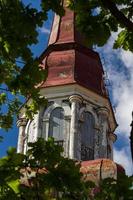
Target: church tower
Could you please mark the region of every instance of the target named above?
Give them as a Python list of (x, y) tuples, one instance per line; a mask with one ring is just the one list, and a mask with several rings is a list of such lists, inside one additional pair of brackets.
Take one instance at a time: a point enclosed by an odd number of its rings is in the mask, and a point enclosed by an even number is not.
[(51, 136), (55, 138), (55, 142), (63, 146), (64, 148), (64, 156), (74, 159), (84, 161), (89, 160), (93, 160), (101, 158), (106, 158), (113, 159), (113, 143), (116, 139), (114, 132), (117, 125), (114, 114), (104, 82), (104, 71), (98, 53), (88, 48), (84, 44), (84, 40), (81, 34), (77, 30), (75, 26), (75, 13), (66, 7), (66, 1), (63, 1), (66, 16), (60, 17), (55, 14), (47, 49), (42, 54), (40, 58), (42, 64), (48, 71), (48, 76), (46, 81), (41, 84), (40, 89), (41, 95), (46, 97), (48, 101), (47, 108), (40, 107), (39, 113), (35, 115), (34, 120), (26, 121), (24, 110), (22, 107), (17, 124), (19, 128), (18, 147), (18, 152), (22, 152), (25, 153), (27, 148), (27, 143), (36, 141), (38, 137), (42, 137), (46, 139)]

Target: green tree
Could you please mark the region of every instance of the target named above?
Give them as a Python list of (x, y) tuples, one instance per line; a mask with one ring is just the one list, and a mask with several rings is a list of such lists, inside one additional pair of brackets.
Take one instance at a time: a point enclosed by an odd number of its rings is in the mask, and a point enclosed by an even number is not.
[[(40, 96), (38, 87), (34, 87), (46, 79), (47, 75), (47, 70), (45, 70), (41, 67), (39, 67), (40, 62), (38, 58), (34, 58), (30, 48), (30, 45), (38, 43), (37, 35), (38, 37), (37, 27), (41, 27), (44, 21), (47, 20), (49, 10), (51, 10), (62, 16), (64, 14), (64, 10), (62, 6), (62, 0), (41, 0), (40, 2), (41, 10), (32, 7), (32, 4), (25, 6), (22, 0), (0, 0), (0, 126), (5, 129), (11, 128), (13, 121), (13, 115), (18, 112), (18, 109), (22, 103), (18, 95), (22, 95), (26, 98), (32, 98), (32, 103), (26, 107), (28, 117), (32, 117), (32, 114), (35, 113), (41, 104), (46, 104), (45, 99)], [(117, 0), (115, 1), (111, 0), (105, 1), (107, 0), (66, 0), (69, 8), (74, 10), (77, 14), (76, 20), (77, 22), (77, 26), (81, 32), (84, 32), (87, 38), (86, 43), (90, 48), (93, 45), (101, 46), (105, 44), (110, 36), (112, 31), (117, 32), (119, 29), (119, 34), (114, 44), (114, 48), (122, 47), (123, 49), (133, 51), (133, 24), (132, 20), (133, 14), (133, 0)], [(11, 95), (11, 99), (8, 99), (8, 91)], [(6, 106), (6, 113), (3, 109), (3, 105)]]
[[(7, 151), (8, 155), (5, 157), (0, 159), (0, 199), (6, 200), (19, 199), (28, 200), (59, 199), (87, 199), (89, 190), (86, 189), (89, 184), (82, 181), (82, 175), (80, 172), (80, 164), (75, 161), (69, 159), (62, 156), (63, 151), (62, 147), (55, 144), (53, 139), (51, 138), (47, 141), (45, 141), (40, 137), (37, 142), (33, 143), (29, 143), (29, 149), (26, 155), (16, 153), (14, 148)], [(21, 182), (19, 181), (21, 177)], [(91, 187), (93, 184), (90, 184)]]
[(0, 159), (0, 199), (4, 200), (57, 200), (61, 199), (62, 200), (102, 200), (131, 200), (133, 195), (133, 177), (127, 177), (126, 175), (122, 174), (119, 175), (117, 180), (111, 179), (106, 179), (100, 181), (99, 185), (95, 186), (95, 184), (91, 182), (86, 182), (84, 176), (80, 172), (80, 163), (76, 161), (66, 158), (62, 156), (63, 151), (62, 147), (55, 144), (53, 137), (46, 141), (40, 137), (37, 142), (33, 143), (29, 143), (29, 148), (26, 155), (21, 154), (17, 154), (14, 148), (8, 149), (7, 156)]
[(81, 31), (81, 32), (85, 33), (88, 39), (88, 45), (90, 46), (94, 45), (103, 46), (107, 41), (111, 35), (111, 32), (117, 32), (119, 29), (119, 33), (114, 44), (114, 48), (118, 48), (122, 47), (123, 49), (133, 51), (133, 24), (132, 20), (133, 14), (133, 1), (131, 0), (107, 0), (109, 1), (103, 0), (88, 0), (84, 1), (80, 0), (75, 1), (73, 0), (69, 0), (69, 6), (76, 11), (77, 15), (77, 25)]
[(127, 200), (131, 200), (133, 196), (133, 176), (129, 177), (124, 174), (119, 173), (118, 176), (117, 180), (116, 180), (109, 178), (105, 179), (100, 182), (100, 188), (97, 193), (96, 191), (95, 198), (93, 199), (98, 200), (104, 199), (109, 200), (122, 200), (120, 199)]

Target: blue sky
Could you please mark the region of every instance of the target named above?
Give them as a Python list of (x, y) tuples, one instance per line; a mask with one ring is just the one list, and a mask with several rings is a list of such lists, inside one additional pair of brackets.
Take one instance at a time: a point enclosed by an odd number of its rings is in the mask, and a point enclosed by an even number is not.
[[(46, 49), (49, 36), (51, 26), (53, 15), (53, 13), (51, 12), (49, 13), (48, 14), (48, 20), (44, 23), (42, 28), (38, 28), (39, 35), (38, 38), (38, 44), (36, 45), (32, 45), (31, 47), (33, 54), (34, 52), (35, 58), (37, 55), (37, 57)], [(13, 128), (7, 132), (0, 129), (0, 135), (4, 137), (4, 139), (2, 143), (0, 143), (0, 157), (4, 156), (6, 154), (6, 150), (7, 150), (9, 146), (15, 146), (15, 148), (17, 144), (18, 130), (16, 126), (16, 119), (15, 117)], [(31, 0), (23, 0), (23, 1), (26, 5), (30, 3), (31, 2), (33, 7), (37, 7), (35, 8), (40, 9), (40, 5), (39, 2), (41, 1)]]
[[(122, 164), (125, 168), (128, 174), (133, 174), (133, 166), (131, 160), (130, 150), (129, 143), (130, 125), (131, 121), (131, 113), (133, 109), (133, 105), (132, 101), (133, 97), (133, 55), (132, 53), (128, 51), (126, 52), (120, 49), (116, 50), (112, 50), (112, 44), (116, 37), (116, 33), (112, 33), (112, 35), (107, 44), (101, 48), (97, 48), (94, 50), (98, 51), (101, 57), (104, 62), (104, 69), (108, 74), (107, 78), (111, 84), (107, 87), (110, 93), (112, 104), (115, 108), (116, 112), (115, 113), (117, 121), (119, 126), (115, 132), (119, 139), (115, 142), (114, 149), (114, 157), (115, 161)], [(39, 56), (45, 49), (47, 47), (47, 43), (51, 25), (53, 14), (54, 13), (50, 12), (48, 21), (43, 24), (43, 27), (38, 29), (39, 33), (39, 43), (36, 45), (32, 45), (32, 50), (35, 56)], [(18, 129), (17, 129), (15, 123), (13, 127), (8, 133), (0, 130), (0, 135), (4, 135), (4, 141), (0, 145), (0, 157), (4, 156), (8, 147), (11, 146), (16, 146), (17, 142)], [(26, 0), (22, 1), (27, 4), (32, 1), (32, 5), (40, 10), (39, 1), (33, 0), (34, 1)]]

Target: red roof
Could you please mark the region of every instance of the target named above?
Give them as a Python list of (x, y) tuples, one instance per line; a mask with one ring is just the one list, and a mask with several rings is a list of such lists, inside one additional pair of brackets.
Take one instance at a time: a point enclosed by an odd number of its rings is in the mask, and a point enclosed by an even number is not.
[(80, 33), (76, 30), (75, 23), (75, 16), (74, 12), (66, 8), (65, 16), (61, 18), (55, 15), (53, 26), (51, 32), (49, 41), (49, 45), (45, 52), (42, 54), (41, 58), (42, 62), (48, 70), (48, 75), (47, 80), (40, 87), (48, 87), (62, 85), (71, 84), (76, 83), (84, 87), (102, 95), (106, 96), (106, 90), (104, 85), (103, 76), (103, 70), (100, 59), (98, 53), (97, 53), (83, 45), (83, 38)]

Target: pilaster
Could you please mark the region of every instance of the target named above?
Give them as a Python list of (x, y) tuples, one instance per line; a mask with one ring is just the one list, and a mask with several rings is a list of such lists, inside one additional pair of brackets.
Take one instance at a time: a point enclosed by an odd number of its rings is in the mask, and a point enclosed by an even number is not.
[(110, 159), (114, 160), (113, 159), (113, 143), (117, 140), (117, 136), (113, 133), (110, 132), (109, 135), (109, 140), (111, 151), (110, 155)]
[(24, 145), (25, 135), (25, 128), (27, 123), (27, 119), (25, 118), (20, 118), (20, 120), (19, 118), (17, 122), (17, 126), (19, 129), (18, 141), (17, 148), (17, 153), (23, 153), (24, 149)]
[(108, 123), (109, 111), (106, 107), (102, 107), (98, 109), (97, 110), (98, 118), (99, 118), (100, 134), (100, 140), (99, 153), (99, 157), (102, 158), (106, 158), (108, 157), (107, 152), (107, 137), (108, 127)]
[(71, 117), (69, 114), (68, 116), (64, 116), (65, 124), (65, 134), (64, 149), (64, 155), (65, 157), (69, 157), (69, 143), (70, 133), (70, 129)]
[(94, 159), (98, 159), (99, 158), (100, 150), (99, 152), (100, 148), (100, 126), (96, 124), (95, 123), (95, 128), (94, 126), (95, 132), (94, 145)]
[(80, 137), (82, 137), (78, 134), (80, 134), (79, 131), (78, 121), (79, 117), (78, 116), (80, 108), (80, 104), (81, 104), (83, 100), (81, 96), (77, 95), (73, 95), (69, 98), (71, 105), (71, 115), (70, 132), (69, 149), (69, 157), (72, 159), (76, 159), (80, 160), (81, 156), (81, 148)]

